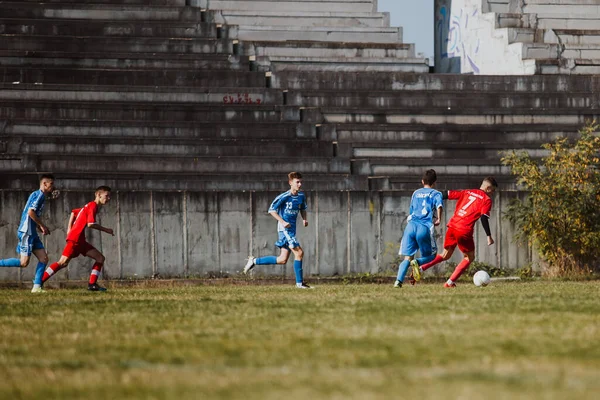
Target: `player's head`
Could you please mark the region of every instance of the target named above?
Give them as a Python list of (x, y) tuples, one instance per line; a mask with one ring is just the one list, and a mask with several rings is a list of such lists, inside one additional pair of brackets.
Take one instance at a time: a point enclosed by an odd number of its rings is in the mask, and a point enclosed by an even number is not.
[(425, 172), (422, 177), (422, 185), (433, 186), (437, 179), (437, 176), (435, 171), (436, 170), (430, 169), (426, 171)]
[(302, 174), (298, 172), (290, 172), (288, 175), (288, 182), (290, 186), (292, 192), (298, 192), (300, 189), (302, 185)]
[(95, 194), (95, 200), (97, 204), (103, 205), (109, 202), (111, 197), (111, 188), (107, 186), (100, 186), (96, 189)]
[(52, 193), (54, 186), (54, 181), (55, 179), (53, 175), (49, 174), (43, 174), (40, 178), (39, 183), (40, 181), (40, 189), (44, 194), (48, 194)]
[(482, 182), (480, 189), (487, 193), (489, 195), (493, 194), (497, 188), (498, 186), (497, 182), (494, 177), (490, 176), (485, 178)]

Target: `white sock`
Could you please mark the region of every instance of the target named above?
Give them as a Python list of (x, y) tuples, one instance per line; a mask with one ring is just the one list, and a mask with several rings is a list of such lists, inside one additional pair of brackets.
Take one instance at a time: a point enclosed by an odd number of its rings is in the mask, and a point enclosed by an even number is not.
[(34, 284), (33, 287), (33, 289), (36, 289), (41, 287), (41, 285), (39, 284)]
[(450, 279), (448, 279), (447, 282), (448, 285), (452, 285), (454, 282)]

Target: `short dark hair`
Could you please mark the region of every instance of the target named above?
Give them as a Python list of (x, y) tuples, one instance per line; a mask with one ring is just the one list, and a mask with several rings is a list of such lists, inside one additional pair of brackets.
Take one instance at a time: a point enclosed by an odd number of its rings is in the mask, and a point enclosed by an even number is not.
[(41, 175), (39, 180), (40, 182), (44, 180), (45, 179), (52, 180), (54, 181), (55, 179), (53, 175), (51, 174), (44, 174), (42, 175)]
[(288, 175), (288, 180), (291, 181), (294, 179), (302, 179), (302, 174), (298, 172), (290, 172)]
[(483, 181), (488, 183), (494, 187), (497, 188), (498, 186), (498, 184), (495, 178), (491, 176), (485, 177)]
[(437, 178), (437, 176), (435, 170), (431, 169), (428, 170), (424, 172), (422, 179), (424, 184), (429, 185), (431, 185), (436, 182)]
[(104, 186), (99, 186), (95, 191), (96, 196), (97, 194), (97, 193), (102, 191), (105, 192), (111, 192), (111, 188), (103, 185)]

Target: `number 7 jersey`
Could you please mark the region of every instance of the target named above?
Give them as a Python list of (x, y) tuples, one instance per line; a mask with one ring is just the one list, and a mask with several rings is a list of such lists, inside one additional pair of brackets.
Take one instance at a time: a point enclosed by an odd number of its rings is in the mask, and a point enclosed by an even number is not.
[(449, 221), (448, 226), (460, 232), (472, 232), (475, 224), (479, 218), (483, 215), (489, 216), (492, 206), (492, 200), (483, 190), (477, 189), (471, 189), (467, 190), (452, 190), (448, 191), (448, 200), (458, 200), (453, 217)]

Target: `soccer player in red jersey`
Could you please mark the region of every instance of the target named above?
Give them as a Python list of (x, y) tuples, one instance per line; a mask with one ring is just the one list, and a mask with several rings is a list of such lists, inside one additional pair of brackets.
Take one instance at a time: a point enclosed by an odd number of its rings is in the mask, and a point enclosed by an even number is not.
[(480, 219), (487, 237), (487, 245), (492, 245), (494, 241), (491, 235), (489, 224), (489, 216), (492, 206), (492, 196), (498, 186), (496, 180), (492, 177), (488, 177), (483, 180), (480, 189), (458, 190), (451, 190), (443, 194), (444, 199), (458, 200), (454, 214), (448, 224), (448, 228), (445, 237), (443, 253), (435, 257), (432, 261), (421, 266), (414, 259), (411, 263), (414, 280), (420, 280), (422, 272), (435, 265), (449, 259), (452, 255), (457, 245), (464, 256), (463, 260), (458, 264), (451, 276), (443, 287), (456, 287), (455, 283), (474, 259), (475, 246), (473, 236), (474, 224)]
[(65, 248), (59, 261), (54, 263), (47, 268), (43, 276), (42, 281), (44, 283), (53, 275), (61, 269), (67, 266), (71, 259), (75, 258), (82, 254), (95, 260), (91, 273), (88, 286), (88, 290), (93, 291), (107, 291), (96, 283), (103, 265), (105, 258), (99, 251), (86, 241), (85, 232), (86, 227), (94, 229), (114, 235), (113, 230), (102, 226), (96, 222), (96, 215), (99, 210), (100, 206), (107, 204), (110, 200), (111, 189), (107, 186), (99, 186), (95, 192), (95, 200), (86, 204), (84, 207), (72, 210), (69, 221)]

